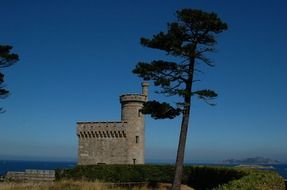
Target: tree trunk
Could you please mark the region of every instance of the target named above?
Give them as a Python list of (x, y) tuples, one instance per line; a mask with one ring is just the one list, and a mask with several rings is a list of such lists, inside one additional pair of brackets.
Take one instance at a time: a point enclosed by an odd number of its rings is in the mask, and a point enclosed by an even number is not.
[(188, 92), (185, 96), (184, 101), (185, 105), (183, 115), (181, 126), (179, 141), (177, 153), (176, 163), (174, 180), (172, 185), (171, 190), (180, 190), (181, 183), (182, 179), (184, 162), (184, 157), (186, 141), (187, 134), (189, 122), (190, 109), (191, 105), (191, 94), (193, 77), (194, 65), (194, 58), (190, 60), (188, 81), (186, 84), (186, 92)]
[(184, 112), (182, 121), (180, 135), (179, 139), (179, 143), (177, 153), (176, 166), (175, 171), (175, 175), (172, 187), (171, 189), (174, 190), (180, 190), (181, 183), (182, 179), (183, 172), (184, 158), (185, 149), (187, 132), (188, 130), (189, 117), (190, 109), (190, 105), (188, 105)]

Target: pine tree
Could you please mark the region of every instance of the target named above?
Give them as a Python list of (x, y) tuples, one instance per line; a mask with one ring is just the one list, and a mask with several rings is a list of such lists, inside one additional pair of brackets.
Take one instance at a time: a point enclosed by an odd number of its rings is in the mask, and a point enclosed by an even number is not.
[(168, 96), (179, 96), (181, 101), (174, 105), (165, 102), (161, 103), (155, 100), (147, 102), (142, 110), (143, 114), (149, 114), (155, 119), (174, 118), (182, 113), (181, 128), (177, 153), (175, 175), (172, 187), (172, 190), (179, 190), (181, 183), (183, 171), (184, 157), (186, 139), (189, 123), (191, 103), (192, 96), (196, 96), (208, 103), (208, 104), (213, 105), (210, 101), (214, 99), (217, 95), (213, 90), (208, 89), (194, 90), (193, 83), (199, 81), (195, 76), (195, 72), (199, 71), (198, 64), (204, 64), (211, 67), (214, 66), (210, 59), (205, 54), (215, 51), (214, 47), (217, 42), (216, 38), (218, 34), (227, 29), (227, 24), (221, 21), (217, 14), (204, 12), (200, 10), (188, 9), (183, 9), (176, 12), (177, 18), (176, 22), (168, 23), (168, 27), (166, 32), (161, 32), (155, 35), (151, 39), (145, 38), (141, 38), (141, 44), (147, 47), (161, 50), (166, 52), (168, 56), (174, 57), (178, 61), (154, 60), (148, 63), (140, 61), (132, 72), (147, 81), (152, 80), (155, 86), (160, 87), (158, 92)]
[[(0, 69), (11, 66), (19, 60), (19, 56), (16, 54), (10, 52), (12, 48), (11, 46), (5, 45), (0, 45)], [(3, 85), (4, 81), (4, 75), (1, 71), (0, 73), (0, 97), (1, 99), (5, 98), (9, 95), (9, 91), (6, 89), (5, 89)], [(0, 108), (0, 113), (3, 112), (3, 108)]]

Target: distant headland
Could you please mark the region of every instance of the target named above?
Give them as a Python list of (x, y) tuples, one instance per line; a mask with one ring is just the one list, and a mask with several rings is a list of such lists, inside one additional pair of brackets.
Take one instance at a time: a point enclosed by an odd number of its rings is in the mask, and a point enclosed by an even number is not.
[(258, 164), (279, 164), (281, 163), (277, 160), (269, 159), (270, 158), (259, 157), (255, 157), (253, 158), (237, 159), (229, 159), (222, 161), (222, 163), (227, 164), (244, 164), (248, 165), (251, 164), (249, 165)]

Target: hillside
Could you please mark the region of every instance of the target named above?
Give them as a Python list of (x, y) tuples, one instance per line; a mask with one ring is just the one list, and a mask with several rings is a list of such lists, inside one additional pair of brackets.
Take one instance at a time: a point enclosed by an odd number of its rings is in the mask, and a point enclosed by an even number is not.
[(254, 157), (256, 158), (252, 158), (238, 159), (229, 159), (222, 161), (224, 164), (280, 164), (280, 162), (276, 160), (268, 159), (270, 158), (258, 157)]

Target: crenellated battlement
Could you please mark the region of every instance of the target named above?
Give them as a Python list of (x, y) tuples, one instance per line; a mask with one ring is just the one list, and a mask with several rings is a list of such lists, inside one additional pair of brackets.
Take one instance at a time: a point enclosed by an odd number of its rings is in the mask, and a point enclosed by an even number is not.
[(107, 130), (89, 130), (87, 131), (81, 131), (77, 132), (77, 136), (82, 139), (101, 138), (126, 138), (126, 131), (124, 130), (115, 130), (111, 131)]
[(103, 121), (99, 121), (97, 122), (77, 122), (78, 128), (95, 127), (95, 128), (106, 127), (124, 127), (128, 124), (127, 123), (126, 121), (108, 121), (110, 122)]
[(120, 101), (121, 103), (128, 102), (139, 102), (143, 103), (147, 101), (147, 96), (142, 94), (125, 94), (121, 96), (120, 97)]
[(125, 127), (126, 129), (127, 123), (128, 122), (77, 122), (78, 125), (77, 130), (77, 136), (80, 138), (125, 138), (126, 136)]

